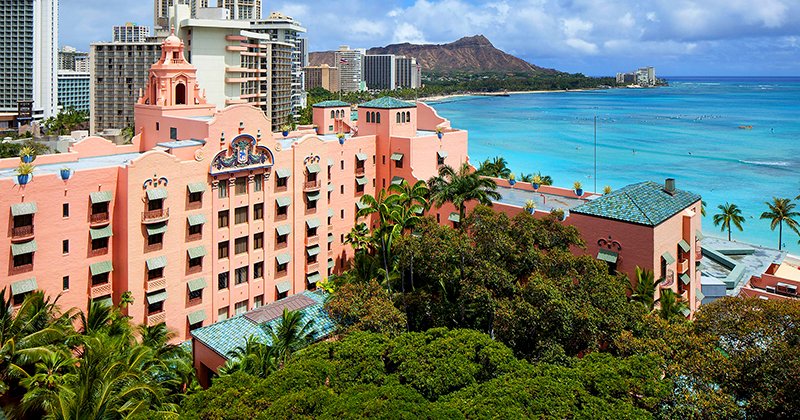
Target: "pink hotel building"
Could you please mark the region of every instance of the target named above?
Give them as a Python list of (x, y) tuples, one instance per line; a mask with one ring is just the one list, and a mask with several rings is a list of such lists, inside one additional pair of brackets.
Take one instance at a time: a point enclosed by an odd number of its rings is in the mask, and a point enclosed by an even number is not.
[[(172, 35), (163, 42), (161, 59), (151, 67), (148, 86), (135, 106), (136, 135), (130, 145), (119, 146), (94, 136), (75, 144), (69, 153), (37, 156), (32, 181), (19, 186), (14, 171), (20, 159), (0, 159), (0, 208), (8, 213), (0, 221), (8, 236), (0, 245), (0, 285), (19, 303), (27, 293), (40, 288), (53, 296), (61, 294), (59, 305), (86, 310), (88, 299), (119, 302), (124, 292), (130, 292), (133, 302), (126, 310), (134, 322), (152, 325), (163, 322), (178, 332), (177, 341), (190, 338), (189, 331), (314, 287), (318, 281), (343, 268), (353, 251), (343, 241), (353, 225), (361, 197), (406, 178), (409, 182), (434, 176), (440, 164), (459, 165), (467, 160), (467, 132), (454, 129), (429, 106), (384, 98), (360, 105), (355, 128), (349, 103), (327, 101), (313, 107), (318, 133), (310, 126), (284, 135), (271, 133), (271, 123), (258, 108), (237, 104), (218, 111), (207, 102), (196, 80), (196, 69), (184, 60), (182, 40)], [(70, 168), (70, 177), (63, 181), (60, 170)], [(446, 132), (441, 140), (435, 132), (438, 127)], [(347, 134), (340, 143), (337, 133)]]
[[(184, 60), (182, 40), (172, 35), (163, 42), (161, 59), (151, 67), (148, 86), (135, 106), (135, 136), (131, 144), (118, 146), (99, 137), (90, 137), (74, 145), (68, 153), (38, 156), (32, 181), (19, 186), (13, 172), (20, 159), (0, 159), (0, 208), (8, 212), (0, 221), (8, 235), (0, 245), (0, 287), (7, 288), (17, 303), (36, 288), (60, 296), (59, 305), (85, 310), (89, 299), (118, 302), (127, 291), (134, 301), (126, 309), (133, 322), (152, 325), (164, 322), (178, 333), (176, 340), (190, 339), (190, 331), (312, 288), (322, 279), (345, 268), (352, 251), (343, 241), (353, 225), (364, 194), (373, 194), (394, 182), (430, 179), (444, 163), (455, 167), (467, 161), (467, 132), (454, 129), (429, 106), (384, 97), (358, 106), (357, 126), (348, 103), (332, 101), (315, 104), (313, 118), (317, 129), (308, 126), (284, 135), (270, 132), (271, 123), (258, 108), (236, 104), (219, 111), (207, 102), (196, 80), (196, 69)], [(668, 285), (689, 299), (692, 312), (698, 307), (699, 278), (694, 267), (700, 255), (695, 233), (699, 228), (699, 196), (648, 184), (607, 196), (589, 194), (578, 199), (572, 191), (549, 187), (536, 191), (520, 182), (513, 188), (500, 180), (502, 198), (496, 209), (510, 213), (521, 212), (525, 199), (549, 199), (570, 212), (567, 222), (578, 227), (589, 246), (583, 251), (609, 263), (611, 268), (630, 274), (638, 264), (670, 278)], [(458, 223), (457, 215), (449, 205), (437, 210), (437, 220)]]

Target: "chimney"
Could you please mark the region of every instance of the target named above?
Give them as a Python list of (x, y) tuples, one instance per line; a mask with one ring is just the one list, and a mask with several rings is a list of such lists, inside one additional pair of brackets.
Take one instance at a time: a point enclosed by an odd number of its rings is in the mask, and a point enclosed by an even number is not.
[(673, 178), (667, 178), (665, 181), (665, 186), (664, 191), (669, 194), (674, 195), (676, 190), (675, 185), (675, 179)]

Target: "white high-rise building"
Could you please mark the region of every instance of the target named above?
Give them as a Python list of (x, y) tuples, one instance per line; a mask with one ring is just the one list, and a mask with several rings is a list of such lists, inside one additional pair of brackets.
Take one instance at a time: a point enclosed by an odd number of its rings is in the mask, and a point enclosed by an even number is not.
[(116, 26), (113, 27), (113, 42), (134, 43), (138, 43), (145, 42), (150, 35), (150, 29), (146, 26), (142, 26), (129, 22), (124, 25)]
[(349, 46), (343, 45), (335, 53), (335, 65), (339, 68), (340, 78), (340, 90), (343, 92), (353, 92), (366, 90), (366, 85), (363, 75), (363, 59), (367, 52), (363, 49), (359, 49), (351, 50)]
[[(32, 119), (47, 118), (56, 114), (57, 110), (58, 29), (58, 0), (0, 0), (0, 77), (0, 113), (17, 113), (20, 102), (32, 101)], [(22, 123), (26, 120), (28, 116), (22, 115)]]
[(230, 18), (236, 20), (254, 20), (261, 19), (261, 0), (219, 0), (217, 2), (223, 1), (223, 7), (230, 11)]

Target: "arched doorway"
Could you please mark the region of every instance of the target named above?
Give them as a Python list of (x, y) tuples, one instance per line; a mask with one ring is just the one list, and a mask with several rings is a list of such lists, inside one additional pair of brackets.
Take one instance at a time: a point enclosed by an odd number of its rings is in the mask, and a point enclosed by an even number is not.
[(180, 83), (176, 85), (175, 92), (175, 105), (184, 105), (187, 103), (186, 92), (186, 88), (185, 84), (181, 83)]

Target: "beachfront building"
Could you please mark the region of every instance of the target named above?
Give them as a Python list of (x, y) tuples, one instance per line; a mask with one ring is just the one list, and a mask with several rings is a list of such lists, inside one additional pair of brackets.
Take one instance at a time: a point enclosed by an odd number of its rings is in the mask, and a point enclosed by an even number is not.
[(368, 54), (363, 57), (363, 76), (368, 90), (394, 90), (396, 87), (396, 62), (395, 55), (389, 54)]
[(534, 214), (542, 216), (563, 210), (565, 223), (577, 227), (586, 245), (585, 249), (575, 248), (573, 253), (590, 255), (607, 264), (610, 272), (624, 273), (632, 282), (636, 281), (635, 267), (652, 270), (656, 279), (664, 279), (656, 293), (657, 300), (661, 289), (668, 288), (681, 295), (688, 308), (685, 315), (689, 316), (697, 310), (704, 298), (697, 264), (702, 258), (701, 248), (698, 235), (701, 229), (700, 196), (687, 191), (676, 189), (674, 179), (667, 179), (665, 183), (645, 182), (630, 185), (605, 195), (586, 193), (578, 197), (574, 191), (542, 185), (535, 191), (530, 184), (518, 182), (511, 188), (507, 180), (498, 180), (499, 190), (503, 198), (494, 204), (498, 210), (513, 214), (520, 213), (528, 202), (535, 205)]
[(396, 88), (409, 88), (416, 89), (421, 87), (421, 67), (417, 62), (415, 58), (402, 56), (396, 56), (395, 61), (395, 72)]
[(334, 53), (335, 59), (335, 65), (339, 70), (340, 80), (339, 87), (342, 92), (354, 92), (363, 91), (367, 89), (363, 71), (363, 61), (367, 51), (363, 49), (350, 49), (348, 45), (343, 45)]
[(148, 37), (150, 36), (150, 28), (146, 26), (141, 26), (130, 22), (125, 23), (127, 24), (121, 25), (113, 26), (113, 42), (134, 43), (139, 43), (146, 42)]
[[(285, 136), (272, 132), (272, 123), (259, 108), (239, 103), (220, 110), (206, 99), (197, 80), (197, 70), (185, 58), (183, 41), (171, 35), (160, 46), (161, 55), (147, 75), (148, 82), (135, 105), (135, 134), (130, 145), (117, 145), (98, 137), (89, 137), (75, 144), (69, 152), (36, 157), (32, 181), (21, 184), (14, 171), (20, 159), (0, 159), (0, 209), (6, 212), (0, 224), (8, 239), (0, 243), (0, 287), (6, 288), (18, 305), (33, 290), (40, 289), (52, 296), (61, 294), (60, 305), (86, 310), (88, 299), (117, 303), (128, 292), (133, 301), (125, 310), (134, 323), (153, 325), (164, 322), (177, 332), (176, 342), (189, 338), (191, 331), (316, 287), (317, 282), (344, 269), (353, 251), (344, 238), (354, 225), (363, 194), (374, 194), (392, 182), (424, 180), (436, 174), (439, 164), (459, 165), (467, 160), (467, 132), (454, 129), (429, 106), (384, 98), (360, 105), (356, 127), (349, 104), (341, 102), (316, 103), (313, 120), (321, 132), (306, 126)], [(446, 130), (443, 139), (436, 137), (436, 127)]]

